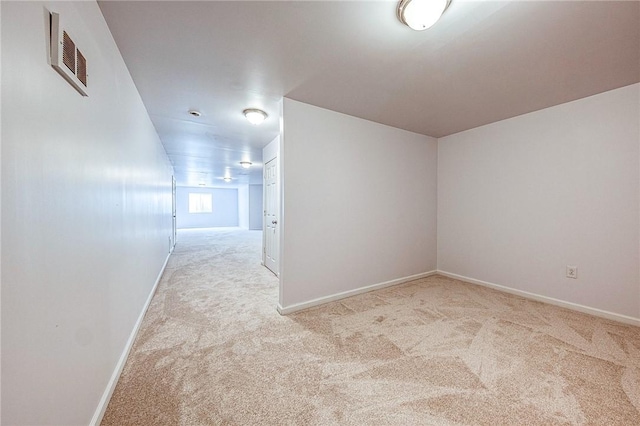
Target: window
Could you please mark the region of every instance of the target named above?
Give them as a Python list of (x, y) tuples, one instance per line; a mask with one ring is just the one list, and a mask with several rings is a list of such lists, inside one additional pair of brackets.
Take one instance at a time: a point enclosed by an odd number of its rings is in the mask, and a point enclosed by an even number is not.
[(208, 193), (189, 193), (189, 213), (212, 213), (212, 194)]

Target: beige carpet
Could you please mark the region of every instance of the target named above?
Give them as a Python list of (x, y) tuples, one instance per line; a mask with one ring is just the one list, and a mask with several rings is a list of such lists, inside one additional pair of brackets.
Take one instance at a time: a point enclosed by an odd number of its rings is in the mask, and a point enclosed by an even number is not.
[(336, 302), (285, 317), (277, 314), (277, 280), (260, 265), (261, 234), (257, 231), (183, 231), (104, 418), (102, 425), (294, 425), (442, 425), (459, 424), (544, 425), (567, 424), (640, 425), (640, 329), (539, 303), (440, 276), (420, 280)]

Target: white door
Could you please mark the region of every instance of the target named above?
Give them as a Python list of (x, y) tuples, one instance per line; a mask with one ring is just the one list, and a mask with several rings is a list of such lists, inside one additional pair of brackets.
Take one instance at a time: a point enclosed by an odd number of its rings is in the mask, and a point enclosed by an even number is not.
[(265, 196), (264, 203), (264, 248), (264, 265), (275, 274), (279, 275), (279, 231), (278, 216), (279, 210), (277, 176), (277, 163), (278, 159), (276, 158), (266, 163), (264, 170), (264, 192)]
[(176, 211), (176, 182), (175, 177), (172, 176), (172, 242), (170, 250), (171, 250), (175, 247), (177, 235)]

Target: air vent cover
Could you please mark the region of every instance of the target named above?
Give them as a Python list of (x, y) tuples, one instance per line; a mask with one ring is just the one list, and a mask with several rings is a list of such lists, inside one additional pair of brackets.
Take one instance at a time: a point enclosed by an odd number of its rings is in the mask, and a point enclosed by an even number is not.
[(76, 49), (75, 45), (71, 39), (68, 35), (66, 31), (63, 31), (63, 42), (62, 46), (63, 54), (63, 62), (71, 72), (75, 74), (75, 67), (76, 57), (75, 55)]
[(86, 59), (78, 49), (77, 51), (77, 59), (76, 76), (85, 87), (87, 86), (87, 72)]
[(85, 57), (80, 51), (66, 28), (63, 27), (59, 13), (51, 13), (51, 65), (80, 93), (84, 96), (88, 96), (87, 61)]

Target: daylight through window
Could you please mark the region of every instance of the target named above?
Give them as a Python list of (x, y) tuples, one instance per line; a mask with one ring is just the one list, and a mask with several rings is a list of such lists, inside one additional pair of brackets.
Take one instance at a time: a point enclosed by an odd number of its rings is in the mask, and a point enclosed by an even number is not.
[(189, 193), (189, 213), (212, 213), (212, 194), (208, 193)]

